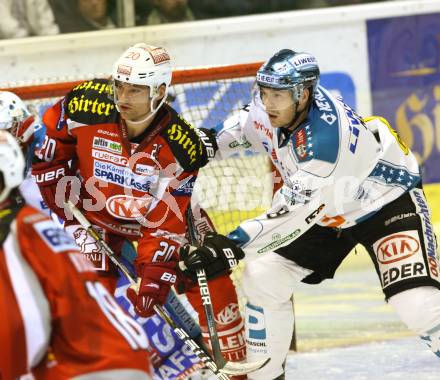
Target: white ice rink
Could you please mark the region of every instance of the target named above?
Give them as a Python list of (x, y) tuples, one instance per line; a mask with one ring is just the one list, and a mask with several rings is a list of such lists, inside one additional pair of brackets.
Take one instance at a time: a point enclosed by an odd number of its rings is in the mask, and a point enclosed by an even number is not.
[(291, 380), (423, 380), (440, 380), (440, 358), (436, 357), (432, 352), (425, 348), (424, 344), (417, 338), (404, 338), (387, 342), (371, 343), (349, 347), (328, 349), (312, 352), (301, 353), (289, 355), (286, 368), (286, 379)]

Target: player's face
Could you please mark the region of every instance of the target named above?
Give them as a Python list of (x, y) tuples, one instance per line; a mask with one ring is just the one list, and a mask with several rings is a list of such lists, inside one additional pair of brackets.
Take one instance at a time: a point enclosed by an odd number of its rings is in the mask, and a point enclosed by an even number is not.
[(117, 102), (121, 116), (125, 120), (131, 120), (136, 121), (142, 119), (151, 111), (150, 94), (150, 88), (146, 86), (135, 85), (118, 81), (115, 81), (115, 89)]
[(278, 90), (264, 87), (260, 87), (259, 90), (261, 100), (269, 117), (272, 126), (275, 128), (283, 127), (290, 124), (294, 117), (297, 111), (297, 108), (293, 99), (292, 92), (289, 90)]

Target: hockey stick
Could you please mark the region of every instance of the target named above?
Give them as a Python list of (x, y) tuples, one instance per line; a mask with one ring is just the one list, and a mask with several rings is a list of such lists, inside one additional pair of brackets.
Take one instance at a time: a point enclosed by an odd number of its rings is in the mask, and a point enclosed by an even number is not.
[[(184, 329), (179, 327), (169, 316), (161, 305), (155, 305), (154, 309), (170, 326), (176, 334), (194, 353), (205, 365), (209, 369), (221, 380), (229, 380), (229, 377), (226, 371), (219, 369), (213, 359), (204, 352), (200, 347), (188, 334)], [(121, 270), (131, 284), (137, 286), (136, 280), (134, 276), (120, 260), (87, 219), (77, 207), (70, 201), (69, 201), (64, 204), (72, 213), (79, 223), (104, 251), (105, 253), (117, 268)], [(235, 371), (232, 375), (236, 374)]]
[[(212, 350), (216, 364), (219, 368), (223, 368), (226, 364), (226, 361), (222, 355), (214, 315), (208, 283), (205, 271), (202, 267), (196, 271), (196, 272), (202, 303), (207, 321), (208, 329)], [(199, 244), (195, 234), (196, 234), (194, 223), (194, 219), (190, 205), (187, 210), (187, 223), (190, 240), (190, 244), (197, 247)]]
[[(217, 331), (207, 277), (204, 268), (199, 268), (196, 273), (203, 305), (208, 326), (209, 335), (216, 365), (222, 370), (220, 371), (233, 375), (244, 375), (255, 371), (265, 366), (270, 360), (270, 358), (254, 362), (250, 362), (242, 363), (238, 362), (226, 361), (222, 355)], [(198, 247), (199, 243), (196, 236), (196, 230), (194, 224), (194, 218), (190, 205), (187, 210), (186, 216), (190, 241), (190, 245)], [(183, 271), (186, 269), (183, 262), (178, 263)]]
[(296, 352), (298, 351), (297, 344), (297, 337), (296, 324), (295, 305), (294, 295), (292, 294), (291, 298), (293, 314), (294, 316), (293, 330), (291, 343), (290, 345), (290, 349)]

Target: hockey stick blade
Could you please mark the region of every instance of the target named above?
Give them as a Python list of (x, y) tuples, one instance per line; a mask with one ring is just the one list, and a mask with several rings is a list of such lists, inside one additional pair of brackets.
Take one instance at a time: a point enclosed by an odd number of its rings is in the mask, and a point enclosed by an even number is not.
[(266, 358), (268, 359), (252, 362), (235, 362), (227, 361), (224, 367), (220, 369), (220, 372), (224, 373), (230, 376), (236, 376), (249, 374), (262, 368), (270, 361), (270, 358)]
[(154, 307), (157, 313), (168, 323), (175, 333), (193, 352), (201, 361), (204, 365), (216, 375), (219, 380), (229, 380), (229, 375), (220, 371), (216, 364), (214, 360), (203, 351), (200, 346), (191, 339), (186, 331), (182, 328), (178, 327), (175, 323), (165, 311), (163, 307), (159, 305), (155, 305)]

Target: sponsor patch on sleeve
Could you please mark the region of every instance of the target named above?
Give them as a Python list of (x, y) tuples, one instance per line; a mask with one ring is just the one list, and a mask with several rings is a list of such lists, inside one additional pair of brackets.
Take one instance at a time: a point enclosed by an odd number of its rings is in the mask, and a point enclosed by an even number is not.
[(177, 115), (172, 119), (174, 119), (163, 135), (167, 141), (172, 151), (178, 162), (185, 171), (192, 171), (200, 168), (200, 161), (203, 155), (204, 151), (202, 142), (194, 127), (181, 118)]

